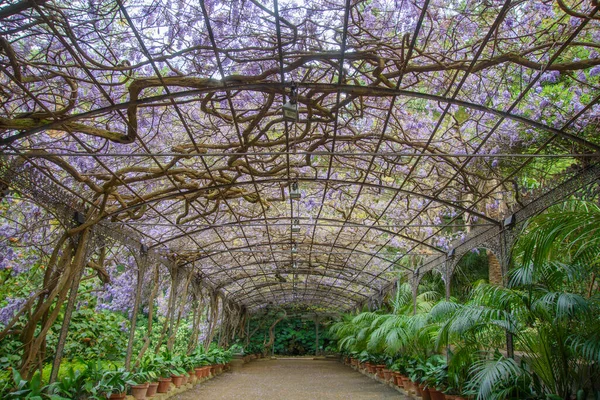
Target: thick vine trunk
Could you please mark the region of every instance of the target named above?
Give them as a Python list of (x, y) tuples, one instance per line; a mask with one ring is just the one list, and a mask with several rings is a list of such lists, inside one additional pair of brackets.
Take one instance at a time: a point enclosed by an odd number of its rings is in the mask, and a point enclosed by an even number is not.
[[(49, 290), (49, 294), (44, 299), (40, 298), (37, 308), (28, 321), (21, 334), (21, 340), (24, 345), (24, 352), (20, 371), (22, 376), (27, 380), (32, 374), (32, 368), (38, 358), (38, 353), (43, 346), (48, 332), (55, 322), (68, 293), (76, 279), (77, 274), (85, 267), (85, 259), (87, 244), (89, 237), (89, 230), (85, 229), (82, 233), (75, 248), (71, 240), (67, 242), (59, 266), (48, 281), (46, 286)], [(38, 332), (38, 324), (42, 320), (41, 327)]]
[(170, 328), (169, 335), (167, 343), (167, 349), (172, 350), (176, 338), (176, 334), (178, 330), (181, 320), (182, 315), (186, 304), (187, 299), (187, 295), (189, 287), (193, 275), (190, 271), (187, 278), (183, 289), (183, 293), (179, 296), (181, 301), (179, 307), (176, 320), (175, 322), (170, 324)]
[(200, 324), (202, 321), (202, 317), (204, 310), (204, 304), (201, 298), (197, 298), (197, 304), (194, 310), (194, 316), (193, 329), (188, 346), (188, 354), (194, 351), (194, 350), (198, 344), (199, 335), (200, 331)]
[(175, 271), (172, 277), (171, 288), (169, 299), (169, 304), (168, 308), (165, 322), (163, 325), (159, 339), (155, 347), (155, 353), (158, 353), (166, 335), (173, 323), (173, 320), (177, 288), (177, 283), (178, 281), (177, 276), (177, 272)]
[(207, 335), (208, 336), (205, 338), (204, 347), (207, 351), (213, 339), (219, 312), (218, 299), (217, 295), (213, 293), (211, 296), (209, 328)]
[(152, 291), (149, 297), (148, 304), (148, 323), (146, 335), (143, 340), (144, 340), (144, 344), (142, 346), (135, 364), (135, 367), (139, 366), (143, 358), (145, 353), (150, 345), (152, 332), (153, 328), (153, 322), (154, 300), (158, 294), (159, 284), (159, 268), (157, 264), (154, 271), (153, 281), (154, 283)]
[(287, 315), (285, 311), (283, 311), (283, 315), (274, 322), (269, 329), (269, 340), (264, 346), (265, 350), (265, 354), (268, 354), (270, 350), (274, 343), (274, 329), (278, 323), (282, 321)]
[(146, 256), (142, 255), (142, 256), (136, 258), (138, 268), (136, 288), (134, 304), (130, 321), (130, 329), (127, 350), (126, 349), (125, 367), (128, 371), (130, 369), (133, 347), (137, 317), (141, 301), (141, 298), (144, 274), (146, 270), (147, 260)]
[[(68, 334), (69, 327), (73, 310), (74, 310), (77, 298), (79, 286), (85, 267), (86, 262), (85, 257), (88, 245), (87, 240), (89, 237), (89, 230), (86, 230), (79, 235), (78, 248), (83, 247), (82, 251), (83, 255), (80, 259), (76, 258), (75, 262), (81, 262), (82, 265), (77, 265), (74, 267), (78, 270), (74, 273), (74, 278), (70, 287), (69, 298), (65, 311), (53, 362), (49, 382), (52, 383), (56, 381), (58, 374)], [(45, 338), (41, 348), (45, 348)], [(101, 261), (103, 258), (103, 254), (101, 254)]]

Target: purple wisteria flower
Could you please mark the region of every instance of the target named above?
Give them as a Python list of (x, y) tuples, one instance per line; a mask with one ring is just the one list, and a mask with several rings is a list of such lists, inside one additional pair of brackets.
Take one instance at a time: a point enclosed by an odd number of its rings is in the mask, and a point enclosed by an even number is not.
[(7, 297), (6, 299), (7, 303), (4, 307), (0, 307), (0, 325), (7, 325), (22, 307), (26, 303), (27, 299), (23, 298), (19, 298)]
[(543, 73), (541, 77), (540, 78), (540, 82), (544, 82), (555, 83), (557, 82), (559, 77), (560, 77), (560, 72), (558, 71), (550, 71)]

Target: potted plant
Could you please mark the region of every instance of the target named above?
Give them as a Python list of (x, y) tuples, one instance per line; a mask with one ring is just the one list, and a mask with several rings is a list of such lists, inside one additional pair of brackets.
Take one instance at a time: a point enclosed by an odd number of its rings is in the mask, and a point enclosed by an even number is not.
[(446, 360), (440, 355), (434, 355), (429, 358), (425, 364), (422, 380), (424, 387), (428, 390), (432, 400), (445, 400), (445, 396), (443, 392), (448, 386), (448, 377)]
[(424, 390), (424, 385), (422, 381), (426, 368), (426, 364), (420, 360), (410, 360), (412, 361), (406, 369), (408, 373), (410, 380), (412, 383), (417, 396), (422, 396), (424, 400), (430, 400), (429, 391), (425, 388)]
[(199, 378), (208, 377), (210, 373), (210, 363), (207, 355), (202, 347), (199, 347), (192, 355), (195, 365), (196, 376)]
[[(156, 388), (159, 384), (156, 382), (157, 375), (155, 371), (151, 369), (145, 368), (141, 366), (132, 373), (132, 380), (137, 384), (131, 386), (131, 393), (133, 397), (140, 400), (145, 399), (148, 395), (153, 396), (156, 392)], [(153, 382), (153, 389), (149, 391), (151, 382)]]
[(141, 361), (139, 366), (134, 370), (137, 375), (137, 380), (134, 376), (134, 380), (139, 383), (143, 378), (148, 384), (148, 389), (147, 387), (146, 397), (152, 397), (157, 393), (157, 389), (159, 384), (158, 380), (161, 370), (161, 366), (157, 364), (157, 362), (154, 356), (147, 354)]
[(102, 377), (95, 387), (95, 392), (104, 395), (108, 399), (123, 399), (125, 398), (128, 385), (134, 385), (137, 383), (130, 378), (132, 378), (131, 373), (122, 368), (112, 370), (108, 370), (103, 373)]
[(183, 367), (183, 362), (181, 357), (173, 354), (169, 351), (165, 351), (161, 356), (169, 372), (173, 382), (178, 389), (183, 383), (184, 378), (186, 374), (186, 371)]
[(157, 374), (157, 378), (158, 384), (157, 389), (157, 393), (167, 393), (170, 389), (170, 385), (172, 382), (172, 370), (170, 366), (166, 360), (161, 356), (151, 356), (152, 363), (154, 370)]
[(186, 371), (187, 375), (187, 381), (190, 382), (194, 379), (196, 378), (195, 372), (194, 367), (195, 369), (195, 361), (193, 357), (189, 356), (181, 356), (181, 364), (182, 368)]

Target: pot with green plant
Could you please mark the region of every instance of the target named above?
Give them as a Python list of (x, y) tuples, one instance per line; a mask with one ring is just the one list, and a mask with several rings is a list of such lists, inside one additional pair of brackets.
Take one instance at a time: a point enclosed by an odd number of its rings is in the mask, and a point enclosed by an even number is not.
[(165, 359), (161, 356), (153, 356), (154, 367), (158, 377), (157, 379), (158, 383), (157, 389), (157, 393), (166, 393), (170, 390), (172, 381), (171, 374), (172, 376), (172, 370), (170, 366)]
[(178, 388), (183, 384), (184, 378), (186, 374), (186, 371), (183, 367), (183, 361), (181, 357), (167, 350), (160, 355), (166, 367), (166, 371), (162, 371), (169, 373), (173, 384)]
[(429, 392), (422, 381), (425, 373), (426, 367), (426, 363), (421, 360), (411, 360), (411, 362), (406, 369), (408, 373), (411, 382), (412, 382), (417, 396), (422, 396), (424, 400), (430, 400)]
[(422, 383), (427, 390), (428, 390), (432, 400), (445, 400), (445, 395), (443, 392), (448, 386), (448, 373), (447, 371), (448, 367), (445, 358), (440, 355), (432, 355), (426, 362), (424, 366), (424, 371), (422, 379)]
[(198, 346), (190, 356), (189, 356), (192, 362), (194, 369), (196, 378), (201, 379), (208, 376), (210, 368), (208, 365), (209, 364), (203, 346)]
[(397, 357), (391, 365), (390, 368), (394, 373), (396, 382), (396, 385), (400, 387), (404, 387), (404, 377), (407, 381), (408, 379), (406, 370), (407, 360), (406, 356)]
[(157, 389), (159, 384), (158, 379), (161, 373), (162, 366), (156, 359), (154, 355), (146, 354), (139, 364), (134, 370), (134, 380), (139, 383), (148, 382), (148, 387), (146, 393), (146, 397), (152, 397), (157, 394)]
[[(156, 392), (156, 388), (158, 385), (157, 381), (156, 383), (157, 375), (153, 369), (141, 367), (136, 368), (132, 374), (132, 380), (138, 384), (131, 386), (131, 393), (133, 397), (137, 400), (142, 400), (148, 397), (152, 397)], [(150, 385), (151, 381), (153, 383), (153, 387), (154, 388), (150, 389)]]
[(137, 400), (142, 400), (146, 399), (147, 391), (148, 393), (149, 382), (144, 382), (146, 383), (135, 384), (137, 385), (131, 385), (131, 395)]
[(186, 375), (187, 381), (188, 383), (192, 382), (192, 384), (195, 380), (196, 378), (195, 369), (194, 371), (195, 366), (195, 362), (194, 357), (185, 355), (181, 357), (181, 362), (182, 368), (186, 371)]
[(95, 387), (95, 393), (102, 394), (108, 399), (124, 399), (125, 397), (128, 386), (137, 384), (132, 379), (132, 374), (123, 368), (115, 368), (117, 369), (106, 370), (102, 375), (100, 380)]

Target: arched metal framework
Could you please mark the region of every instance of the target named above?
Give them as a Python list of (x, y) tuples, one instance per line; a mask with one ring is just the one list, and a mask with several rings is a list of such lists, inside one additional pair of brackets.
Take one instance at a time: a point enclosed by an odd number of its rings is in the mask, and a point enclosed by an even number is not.
[[(82, 0), (67, 5), (24, 1), (0, 9), (0, 28), (3, 33), (0, 67), (0, 89), (7, 100), (0, 116), (0, 150), (5, 184), (28, 168), (39, 174), (54, 193), (63, 193), (70, 207), (102, 209), (97, 228), (122, 237), (136, 235), (158, 258), (173, 260), (181, 268), (190, 268), (212, 289), (252, 311), (271, 303), (281, 306), (303, 305), (345, 312), (390, 288), (402, 273), (418, 281), (419, 268), (432, 269), (471, 231), (501, 230), (503, 218), (567, 180), (577, 169), (589, 165), (600, 148), (597, 127), (600, 116), (600, 68), (597, 2), (559, 2), (551, 7), (507, 1), (468, 5), (469, 13), (448, 2), (317, 1), (300, 5), (250, 0), (241, 5), (237, 2), (153, 2), (152, 6), (105, 1), (91, 8)], [(561, 29), (534, 23), (536, 18), (553, 18)], [(289, 102), (299, 115), (283, 118), (282, 106)], [(551, 104), (555, 92), (562, 92), (569, 104)], [(546, 184), (539, 188), (528, 187), (527, 177)], [(468, 37), (451, 36), (466, 31)]]

